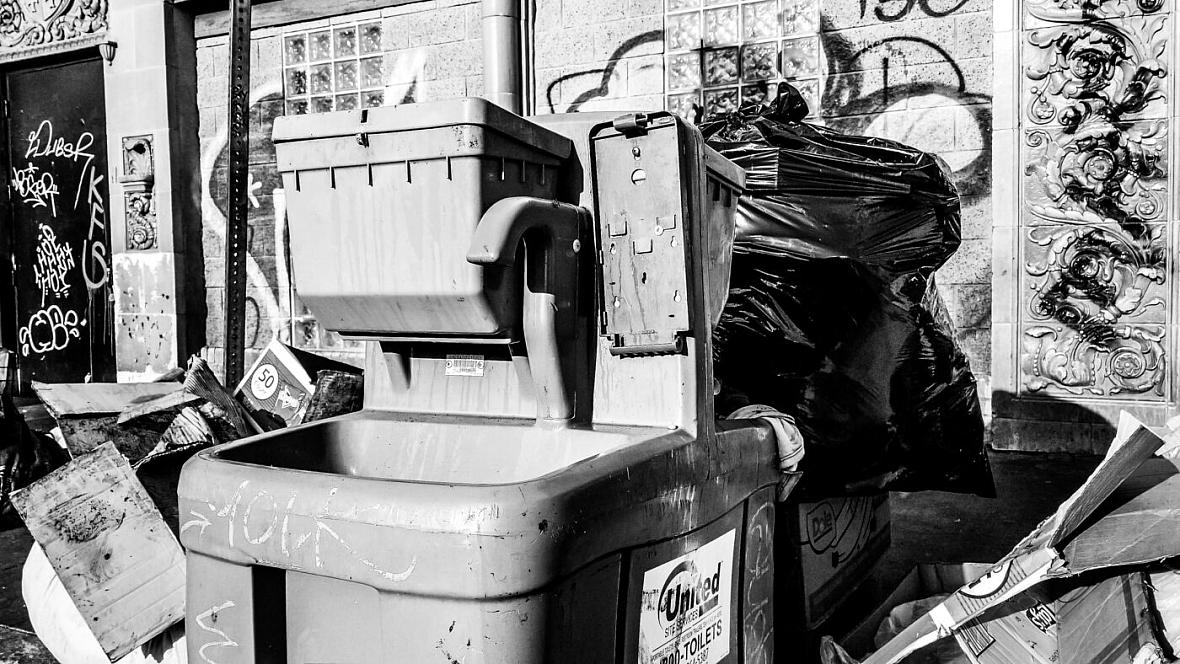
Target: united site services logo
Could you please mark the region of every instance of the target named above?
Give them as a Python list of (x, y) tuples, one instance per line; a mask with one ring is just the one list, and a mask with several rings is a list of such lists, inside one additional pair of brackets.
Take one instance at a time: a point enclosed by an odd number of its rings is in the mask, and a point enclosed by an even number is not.
[(644, 572), (640, 600), (638, 660), (641, 664), (718, 664), (729, 654), (732, 629), (730, 625), (736, 531), (730, 530), (710, 542)]
[[(712, 575), (699, 573), (692, 561), (683, 561), (672, 569), (662, 587), (657, 607), (659, 622), (667, 637), (680, 632), (684, 625), (692, 623), (718, 607), (722, 580), (722, 563), (718, 562)], [(720, 624), (716, 629), (720, 636)]]

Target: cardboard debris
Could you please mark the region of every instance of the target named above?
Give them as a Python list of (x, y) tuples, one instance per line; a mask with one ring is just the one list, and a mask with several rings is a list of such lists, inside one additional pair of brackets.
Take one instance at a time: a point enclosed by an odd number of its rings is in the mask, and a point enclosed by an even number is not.
[[(945, 649), (931, 650), (948, 643), (944, 638), (910, 654), (906, 662), (950, 662), (961, 659), (974, 664), (1145, 664), (1161, 653), (1154, 614), (1150, 609), (1150, 587), (1142, 573), (1135, 572), (1059, 581), (1020, 596), (989, 611), (952, 635), (956, 653), (949, 657)], [(921, 565), (907, 575), (892, 594), (842, 640), (838, 651), (832, 642), (823, 647), (825, 664), (848, 663), (876, 649), (873, 636), (892, 608), (922, 598), (947, 594), (987, 573), (992, 566), (971, 563), (957, 564)]]
[(310, 422), (358, 411), (363, 407), (363, 388), (364, 380), (362, 374), (329, 370), (322, 370), (318, 374), (308, 407), (300, 421)]
[(876, 495), (834, 498), (809, 502), (787, 503), (781, 511), (788, 522), (780, 527), (794, 547), (782, 547), (786, 554), (780, 567), (786, 590), (785, 596), (793, 602), (782, 610), (801, 614), (803, 627), (813, 629), (827, 619), (841, 604), (870, 574), (874, 566), (888, 548), (891, 540), (891, 517), (888, 493)]
[(185, 597), (185, 558), (178, 542), (122, 454), (108, 442), (12, 495), (12, 502), (55, 569), (57, 575), (107, 655), (114, 661), (183, 618)]
[(109, 440), (132, 462), (142, 458), (154, 445), (163, 427), (149, 423), (126, 426), (118, 424), (119, 415), (130, 407), (179, 391), (183, 387), (175, 383), (64, 383), (52, 384), (33, 382), (33, 390), (58, 423), (70, 454), (76, 456), (92, 451)]
[(234, 392), (262, 428), (270, 430), (303, 423), (315, 392), (317, 376), (321, 371), (333, 371), (348, 374), (361, 374), (361, 369), (291, 347), (273, 339), (254, 363)]
[(1153, 606), (1160, 620), (1162, 633), (1168, 642), (1171, 657), (1175, 658), (1177, 652), (1180, 647), (1180, 571), (1167, 566), (1163, 569), (1156, 569), (1149, 572), (1149, 583), (1152, 589)]
[[(1180, 552), (1180, 473), (1172, 460), (1149, 458), (1164, 446), (1163, 438), (1124, 413), (1116, 438), (1107, 454), (1085, 483), (1050, 516), (983, 576), (955, 591), (943, 602), (865, 660), (865, 664), (896, 664), (918, 649), (952, 632), (968, 639), (979, 619), (1047, 580), (1071, 578), (1088, 571), (1163, 559)], [(1094, 664), (1092, 657), (1074, 661)]]
[(184, 409), (194, 408), (200, 413), (214, 434), (217, 442), (229, 442), (261, 431), (241, 406), (224, 388), (202, 358), (195, 356), (190, 359), (187, 372), (178, 390), (128, 408), (121, 413), (118, 419), (120, 425), (133, 426), (166, 432)]

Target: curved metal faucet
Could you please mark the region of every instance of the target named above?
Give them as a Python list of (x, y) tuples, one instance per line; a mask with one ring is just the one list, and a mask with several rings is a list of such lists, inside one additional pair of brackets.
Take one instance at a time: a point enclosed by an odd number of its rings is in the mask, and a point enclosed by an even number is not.
[(520, 246), (523, 241), (525, 259), (523, 309), (523, 332), (537, 403), (539, 423), (560, 424), (572, 418), (574, 411), (569, 385), (573, 379), (563, 368), (563, 355), (561, 345), (563, 328), (572, 331), (574, 298), (577, 294), (577, 265), (583, 219), (588, 217), (587, 210), (577, 206), (530, 197), (509, 197), (496, 202), (483, 214), (470, 243), (466, 259), (473, 264), (510, 267), (515, 264)]

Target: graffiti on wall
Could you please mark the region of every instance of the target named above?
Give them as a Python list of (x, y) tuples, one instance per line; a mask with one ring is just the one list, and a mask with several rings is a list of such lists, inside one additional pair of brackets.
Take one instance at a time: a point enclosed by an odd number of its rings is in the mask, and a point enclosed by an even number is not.
[(1167, 375), (1164, 328), (1168, 308), (1167, 158), (1168, 140), (1167, 113), (1166, 16), (1156, 15), (1161, 5), (1123, 2), (1101, 3), (1107, 12), (1124, 18), (1091, 21), (1082, 11), (1066, 12), (1058, 1), (1029, 2), (1024, 11), (1050, 24), (1027, 33), (1020, 102), (1027, 126), (1022, 143), (1025, 201), (1022, 230), (1024, 277), (1029, 293), (1023, 310), (1022, 357), (1023, 386), (1026, 393), (1164, 399)]
[[(885, 22), (894, 22), (909, 18), (916, 8), (923, 16), (935, 18), (946, 17), (960, 11), (970, 0), (947, 0), (944, 7), (938, 7), (937, 0), (933, 0), (936, 4), (932, 6), (931, 0), (877, 0), (872, 12), (876, 19)], [(860, 0), (860, 14), (863, 19), (867, 16), (869, 7), (869, 0)]]
[[(281, 190), (274, 164), (274, 149), (270, 137), (274, 117), (279, 114), (275, 107), (283, 104), (281, 84), (276, 80), (259, 84), (251, 94), (250, 149), (248, 190), (250, 194), (248, 222), (246, 267), (248, 290), (246, 308), (246, 341), (249, 348), (265, 342), (262, 326), (266, 325), (269, 336), (285, 339), (284, 320), (290, 318), (290, 282), (279, 283), (275, 248), (286, 246), (274, 238), (284, 232), (285, 217), (279, 219), (273, 206), (276, 190)], [(202, 210), (205, 222), (220, 247), (225, 247), (227, 216), (226, 193), (228, 153), (228, 130), (223, 128), (203, 147), (201, 164), (203, 187)], [(263, 200), (271, 202), (269, 209), (264, 209)], [(273, 216), (261, 224), (267, 213)]]
[[(625, 40), (611, 53), (604, 67), (594, 67), (559, 76), (547, 85), (545, 93), (546, 103), (549, 113), (567, 113), (578, 112), (587, 103), (594, 99), (612, 97), (611, 81), (615, 78), (616, 70), (622, 61), (643, 45), (663, 40), (663, 31), (655, 30), (641, 33)], [(563, 86), (585, 78), (585, 85), (590, 86), (577, 93), (563, 109), (558, 110), (557, 91)]]
[[(26, 356), (65, 351), (74, 339), (80, 339), (89, 318), (73, 308), (67, 300), (79, 275), (92, 303), (96, 293), (108, 284), (110, 276), (106, 238), (105, 204), (100, 186), (105, 176), (99, 174), (96, 162), (94, 135), (86, 130), (70, 137), (57, 134), (51, 120), (43, 120), (26, 136), (20, 157), (14, 156), (11, 183), (12, 191), (21, 204), (48, 214), (36, 225), (37, 234), (32, 257), (33, 281), (38, 290), (39, 308), (31, 309), (17, 333), (21, 356)], [(86, 227), (76, 261), (73, 247), (61, 238), (54, 226), (66, 220), (58, 218), (69, 210), (80, 217)], [(70, 182), (73, 167), (79, 168), (76, 182)]]
[[(906, 29), (905, 18), (945, 18), (963, 9), (968, 0), (877, 0), (861, 0), (861, 17), (881, 21), (881, 36), (877, 39), (853, 43), (828, 15), (821, 12), (817, 34), (827, 69), (817, 117), (840, 130), (890, 138), (941, 154), (952, 169), (962, 195), (984, 194), (989, 190), (991, 113), (989, 94), (973, 88), (963, 67), (948, 50), (952, 44), (941, 44)], [(612, 86), (618, 68), (644, 45), (665, 39), (663, 31), (648, 31), (624, 39), (604, 64), (566, 73), (547, 83), (542, 100), (549, 113), (576, 112), (594, 100), (621, 96)], [(938, 123), (951, 123), (950, 135), (964, 138), (967, 145), (950, 147), (930, 144), (931, 136), (944, 134)], [(699, 107), (693, 119), (702, 120)]]
[[(989, 190), (991, 113), (990, 96), (970, 89), (964, 69), (943, 45), (921, 36), (895, 34), (858, 45), (845, 38), (824, 16), (821, 20), (821, 40), (827, 64), (827, 77), (821, 100), (821, 112), (828, 123), (844, 131), (888, 138), (939, 154), (947, 161), (962, 195), (984, 194)], [(949, 126), (949, 133), (970, 138), (967, 146), (931, 145), (930, 140), (944, 141)]]
[[(274, 120), (288, 110), (279, 71), (256, 71), (257, 79), (250, 96), (250, 151), (247, 191), (248, 195), (246, 341), (248, 347), (260, 347), (273, 338), (300, 346), (315, 344), (319, 336), (318, 325), (313, 315), (299, 303), (291, 271), (285, 195), (277, 168), (274, 148), (271, 138)], [(202, 212), (213, 246), (206, 245), (206, 255), (218, 255), (224, 246), (227, 214), (226, 191), (228, 160), (228, 133), (223, 128), (202, 142), (201, 177), (203, 183)], [(383, 90), (387, 106), (426, 101), (422, 85), (426, 63), (426, 50), (414, 49), (393, 60), (386, 73), (389, 84)], [(213, 321), (219, 321), (222, 308), (218, 301), (209, 301)], [(210, 330), (214, 345), (220, 345), (222, 330)]]

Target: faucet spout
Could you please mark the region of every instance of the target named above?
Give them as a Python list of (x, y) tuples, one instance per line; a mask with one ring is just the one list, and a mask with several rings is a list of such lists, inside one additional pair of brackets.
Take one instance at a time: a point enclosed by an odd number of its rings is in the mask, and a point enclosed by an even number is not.
[(574, 313), (572, 309), (578, 286), (577, 254), (580, 250), (580, 233), (588, 214), (582, 207), (529, 197), (511, 197), (496, 202), (483, 215), (468, 246), (467, 261), (478, 265), (510, 267), (514, 265), (521, 243), (525, 248), (525, 275), (522, 319), (525, 345), (537, 403), (539, 422), (553, 424), (570, 420), (574, 412), (570, 386), (573, 377), (563, 370), (563, 358), (571, 354), (562, 352), (563, 329), (570, 329)]

